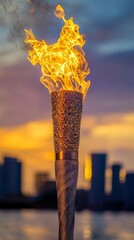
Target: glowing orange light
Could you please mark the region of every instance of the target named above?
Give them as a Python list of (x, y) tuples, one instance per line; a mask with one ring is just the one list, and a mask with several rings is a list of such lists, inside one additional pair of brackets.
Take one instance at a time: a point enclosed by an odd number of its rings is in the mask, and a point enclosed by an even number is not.
[(85, 180), (87, 181), (91, 181), (92, 177), (92, 165), (91, 156), (87, 157), (86, 156), (85, 163), (85, 171), (84, 176), (85, 174)]
[(119, 175), (120, 179), (120, 182), (124, 183), (126, 179), (126, 171), (123, 167), (120, 171)]
[(109, 195), (111, 193), (112, 189), (112, 169), (108, 167), (105, 172), (105, 180), (106, 178), (105, 185), (105, 193)]
[(106, 171), (106, 178), (110, 178), (111, 180), (112, 176), (112, 169), (111, 168), (107, 168)]
[(72, 17), (66, 21), (64, 10), (59, 4), (54, 11), (56, 17), (63, 19), (64, 25), (61, 31), (60, 36), (57, 42), (53, 44), (49, 45), (43, 40), (41, 41), (37, 40), (31, 30), (25, 30), (26, 36), (25, 42), (30, 45), (31, 49), (28, 52), (28, 58), (30, 62), (34, 65), (39, 64), (41, 67), (42, 72), (42, 76), (40, 80), (48, 89), (50, 93), (57, 90), (69, 90), (81, 92), (85, 95), (87, 91), (91, 81), (85, 81), (86, 76), (90, 73), (87, 62), (85, 58), (85, 52), (81, 49), (85, 43), (83, 36), (79, 32), (79, 25), (75, 24)]

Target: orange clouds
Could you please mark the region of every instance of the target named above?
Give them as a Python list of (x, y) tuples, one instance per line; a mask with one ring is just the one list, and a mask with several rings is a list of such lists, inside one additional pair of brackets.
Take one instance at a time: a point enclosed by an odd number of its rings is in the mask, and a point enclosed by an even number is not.
[(96, 149), (101, 150), (101, 149), (108, 150), (114, 149), (125, 148), (132, 150), (134, 149), (134, 144), (133, 146), (134, 138), (134, 113), (116, 113), (114, 114), (106, 114), (101, 116), (90, 118), (91, 117), (86, 118), (83, 118), (83, 123), (82, 130), (86, 129), (90, 133), (86, 135), (86, 138), (88, 138), (90, 142), (90, 149), (92, 150)]
[(21, 150), (32, 149), (45, 148), (45, 146), (49, 143), (46, 141), (52, 137), (52, 126), (50, 122), (45, 122), (39, 121), (37, 122), (33, 122), (27, 123), (23, 125), (15, 127), (0, 129), (0, 133), (2, 136), (2, 141), (0, 145), (1, 149), (3, 147), (9, 149)]

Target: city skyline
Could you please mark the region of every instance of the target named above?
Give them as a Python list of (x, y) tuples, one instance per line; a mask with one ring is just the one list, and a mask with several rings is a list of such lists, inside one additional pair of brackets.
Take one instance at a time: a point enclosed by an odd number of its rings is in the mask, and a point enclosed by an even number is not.
[[(104, 188), (105, 194), (108, 195), (112, 193), (112, 185), (113, 187), (112, 178), (112, 174), (115, 165), (116, 166), (120, 166), (118, 171), (119, 179), (120, 183), (124, 183), (126, 180), (126, 176), (129, 174), (134, 173), (134, 170), (127, 170), (121, 161), (109, 162), (109, 157), (107, 152), (93, 152), (87, 156), (83, 164), (81, 162), (81, 171), (79, 174), (83, 180), (82, 179), (82, 183), (79, 179), (77, 186), (77, 190), (78, 189), (82, 188), (86, 190), (90, 190), (91, 188), (91, 184), (93, 175), (93, 171), (94, 172), (96, 176), (97, 176), (100, 171), (100, 177), (104, 175), (105, 175), (105, 179)], [(53, 173), (52, 175), (52, 170), (49, 170), (45, 168), (36, 168), (36, 170), (32, 172), (31, 171), (32, 178), (32, 182), (27, 182), (27, 176), (25, 172), (28, 169), (26, 169), (24, 164), (23, 163), (23, 158), (21, 161), (19, 158), (7, 155), (5, 156), (4, 156), (0, 165), (0, 178), (0, 180), (3, 175), (2, 172), (5, 169), (9, 170), (8, 171), (8, 177), (6, 181), (8, 186), (12, 181), (15, 188), (20, 185), (19, 189), (22, 189), (22, 193), (26, 194), (27, 195), (33, 195), (37, 194), (38, 188), (38, 183), (40, 186), (40, 180), (43, 181), (51, 180), (55, 181), (55, 177), (54, 168), (53, 169)], [(19, 182), (15, 183), (14, 179), (15, 175), (11, 173), (15, 172), (17, 171), (21, 172), (17, 175), (20, 179)], [(92, 162), (94, 162), (95, 166), (92, 166)], [(27, 184), (28, 188), (25, 188), (25, 184)], [(3, 184), (3, 180), (1, 180), (0, 183)], [(5, 189), (1, 190), (0, 188), (0, 192), (3, 191)], [(18, 171), (16, 168), (18, 164)], [(31, 189), (28, 192), (27, 189)], [(38, 181), (38, 177), (39, 179), (39, 184)], [(94, 171), (96, 168), (95, 173)], [(7, 169), (6, 167), (7, 164)]]
[[(91, 154), (89, 158), (89, 167), (86, 160), (85, 172), (89, 173), (89, 178), (87, 182), (87, 188), (77, 187), (76, 202), (76, 210), (83, 210), (85, 209), (99, 211), (112, 210), (110, 211), (127, 210), (134, 211), (134, 190), (133, 186), (134, 182), (134, 171), (130, 172), (126, 171), (121, 162), (115, 163), (108, 167), (107, 162), (107, 153), (100, 153), (96, 152)], [(22, 189), (22, 182), (23, 168), (22, 164), (18, 159), (7, 156), (3, 159), (3, 164), (0, 164), (0, 205), (2, 209), (9, 208), (32, 208), (57, 209), (56, 181), (50, 177), (49, 172), (43, 171), (37, 172), (34, 176), (34, 183), (36, 192), (31, 196), (26, 194)], [(111, 181), (111, 185), (109, 191), (108, 190), (107, 186)]]
[(67, 17), (74, 16), (74, 21), (80, 25), (80, 32), (85, 34), (86, 43), (85, 48), (86, 55), (91, 71), (89, 78), (91, 81), (91, 86), (87, 95), (84, 103), (81, 132), (81, 137), (79, 154), (80, 164), (79, 185), (83, 185), (83, 171), (84, 161), (87, 155), (92, 152), (108, 152), (109, 157), (108, 161), (110, 164), (120, 160), (128, 171), (134, 171), (134, 148), (133, 144), (134, 140), (134, 112), (133, 108), (134, 98), (133, 92), (134, 84), (134, 70), (133, 66), (134, 58), (133, 9), (134, 4), (133, 0), (121, 0), (109, 2), (102, 0), (101, 4), (94, 1), (83, 0), (75, 1), (55, 1), (53, 6), (50, 1), (40, 1), (45, 5), (36, 6), (30, 5), (31, 0), (24, 4), (20, 1), (12, 0), (12, 7), (9, 0), (5, 1), (2, 0), (0, 4), (0, 91), (0, 163), (4, 155), (10, 155), (21, 159), (25, 169), (23, 186), (26, 192), (32, 192), (33, 180), (32, 174), (41, 169), (50, 171), (52, 177), (54, 178), (54, 158), (52, 128), (50, 97), (48, 92), (39, 81), (41, 73), (37, 66), (34, 69), (26, 59), (27, 54), (22, 43), (25, 37), (23, 31), (24, 27), (32, 28), (39, 39), (47, 39), (48, 42), (54, 42), (58, 37), (62, 23), (55, 19), (53, 12), (54, 7), (59, 3), (65, 8)]

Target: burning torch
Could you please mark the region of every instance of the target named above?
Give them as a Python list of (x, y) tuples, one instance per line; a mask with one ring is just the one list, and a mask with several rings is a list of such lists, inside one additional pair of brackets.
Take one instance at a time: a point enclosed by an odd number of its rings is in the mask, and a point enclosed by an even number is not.
[(80, 132), (80, 127), (82, 111), (82, 103), (91, 82), (85, 80), (86, 76), (90, 73), (87, 62), (85, 58), (85, 54), (82, 48), (85, 43), (83, 36), (79, 32), (79, 26), (73, 22), (73, 18), (66, 20), (64, 10), (59, 4), (54, 11), (56, 17), (63, 19), (64, 25), (62, 28), (59, 39), (56, 43), (49, 45), (43, 40), (41, 41), (37, 40), (31, 30), (25, 30), (26, 34), (25, 42), (30, 45), (30, 49), (28, 53), (28, 58), (33, 65), (39, 64), (41, 66), (42, 74), (41, 81), (48, 89), (51, 96), (53, 127), (54, 136), (55, 158), (56, 159), (55, 164), (56, 181), (57, 191), (58, 208), (59, 220), (59, 240), (73, 240), (74, 225), (75, 199), (78, 174), (78, 155)]

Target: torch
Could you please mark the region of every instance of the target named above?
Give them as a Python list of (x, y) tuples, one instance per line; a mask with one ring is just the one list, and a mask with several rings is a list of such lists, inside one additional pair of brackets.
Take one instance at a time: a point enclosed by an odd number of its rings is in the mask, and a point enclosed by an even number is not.
[(28, 54), (28, 58), (33, 65), (39, 64), (41, 66), (42, 74), (40, 80), (48, 89), (51, 96), (53, 127), (54, 136), (55, 158), (55, 169), (58, 205), (59, 225), (59, 240), (73, 240), (74, 230), (75, 202), (76, 189), (78, 174), (78, 154), (80, 134), (80, 127), (82, 111), (83, 100), (91, 82), (85, 80), (86, 76), (90, 73), (87, 62), (85, 58), (85, 53), (82, 48), (85, 43), (83, 36), (79, 32), (79, 26), (75, 24), (72, 17), (66, 21), (64, 10), (59, 4), (54, 11), (56, 17), (63, 19), (64, 25), (62, 28), (59, 39), (56, 43), (49, 45), (43, 40), (41, 41), (37, 40), (31, 30), (25, 30), (26, 34), (25, 42), (29, 44), (30, 48)]

